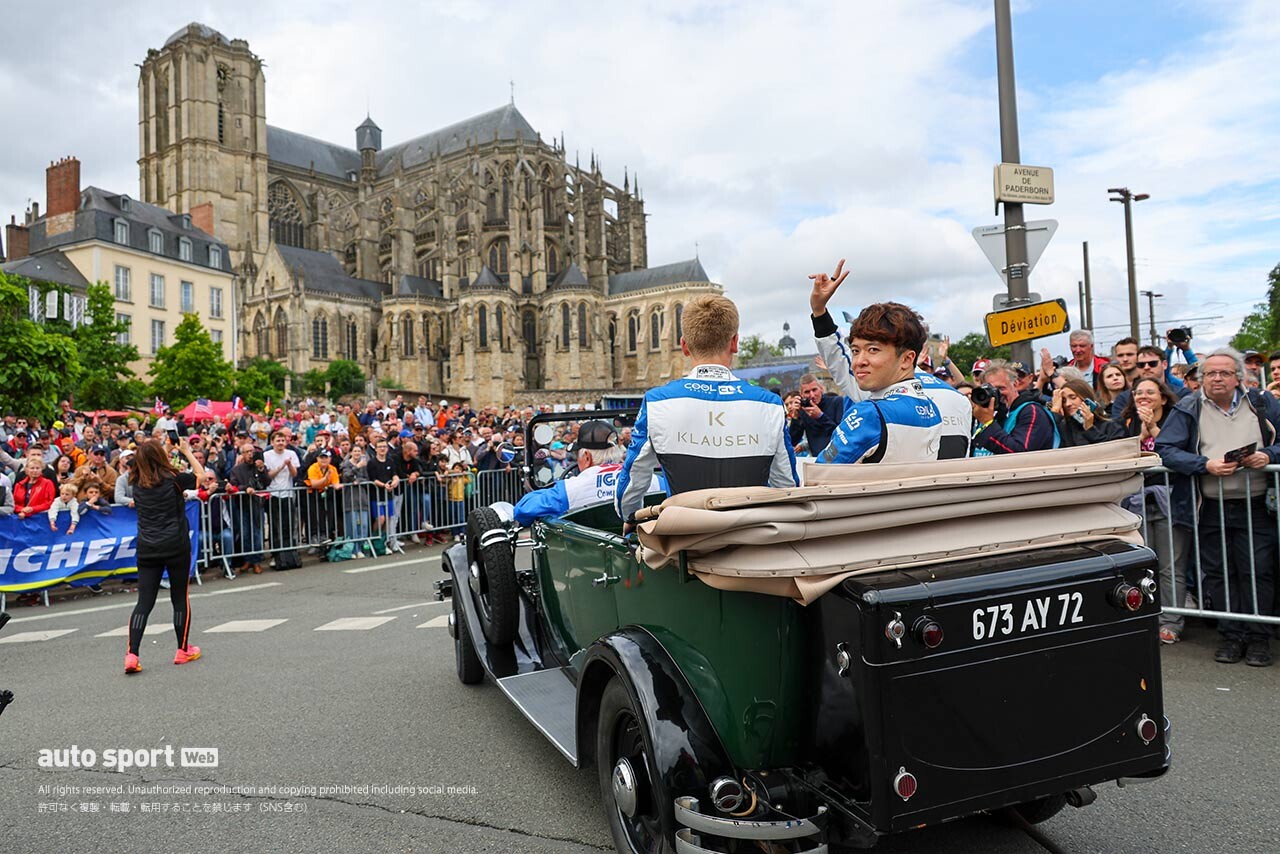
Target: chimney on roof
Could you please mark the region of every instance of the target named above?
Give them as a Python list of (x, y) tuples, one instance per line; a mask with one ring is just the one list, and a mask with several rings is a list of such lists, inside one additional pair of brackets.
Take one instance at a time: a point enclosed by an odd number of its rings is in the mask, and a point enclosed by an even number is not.
[(192, 226), (212, 236), (214, 235), (214, 207), (211, 201), (192, 207), (189, 212)]
[(80, 162), (75, 157), (66, 157), (50, 165), (46, 171), (47, 208), (46, 215), (51, 217), (75, 211), (79, 208), (80, 198)]
[(5, 243), (8, 248), (7, 261), (14, 261), (29, 256), (29, 228), (16, 223), (16, 217), (11, 215), (11, 222), (5, 226)]

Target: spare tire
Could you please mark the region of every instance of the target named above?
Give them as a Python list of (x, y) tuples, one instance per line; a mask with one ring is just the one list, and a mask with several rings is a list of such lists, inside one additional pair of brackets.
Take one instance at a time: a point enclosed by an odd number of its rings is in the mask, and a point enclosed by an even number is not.
[(517, 634), (519, 614), (518, 587), (514, 563), (514, 552), (502, 521), (496, 512), (487, 506), (473, 509), (468, 516), (466, 538), (468, 573), (484, 635), (490, 643), (497, 645), (511, 643)]

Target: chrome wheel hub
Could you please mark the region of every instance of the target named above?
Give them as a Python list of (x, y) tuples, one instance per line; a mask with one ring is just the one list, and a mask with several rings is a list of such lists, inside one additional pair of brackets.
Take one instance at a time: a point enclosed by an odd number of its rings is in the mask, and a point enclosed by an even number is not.
[(615, 803), (622, 814), (630, 818), (635, 818), (638, 799), (637, 784), (635, 774), (629, 759), (624, 757), (617, 760), (611, 775), (612, 792)]

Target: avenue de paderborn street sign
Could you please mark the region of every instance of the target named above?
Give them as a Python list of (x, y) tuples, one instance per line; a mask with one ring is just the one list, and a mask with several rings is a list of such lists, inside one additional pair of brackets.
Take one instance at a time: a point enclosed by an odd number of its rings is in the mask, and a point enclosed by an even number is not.
[(1014, 163), (1000, 163), (994, 167), (994, 193), (996, 202), (1032, 204), (1052, 204), (1054, 200), (1053, 170), (1049, 167), (1043, 167)]
[(1067, 308), (1064, 300), (1056, 299), (988, 313), (985, 317), (985, 325), (988, 339), (993, 348), (1069, 331), (1070, 326)]

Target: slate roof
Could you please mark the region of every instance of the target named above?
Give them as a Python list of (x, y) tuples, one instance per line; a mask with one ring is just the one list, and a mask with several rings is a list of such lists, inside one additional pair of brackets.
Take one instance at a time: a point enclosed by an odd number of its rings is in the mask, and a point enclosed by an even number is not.
[(711, 283), (699, 259), (695, 258), (661, 266), (631, 271), (609, 276), (608, 294), (613, 295), (660, 286), (685, 283)]
[(185, 226), (183, 215), (175, 214), (164, 208), (129, 198), (126, 210), (121, 203), (128, 197), (91, 186), (81, 191), (81, 205), (75, 216), (74, 228), (51, 236), (47, 235), (48, 215), (31, 224), (30, 254), (40, 254), (48, 249), (72, 245), (95, 239), (115, 244), (114, 220), (123, 219), (130, 224), (128, 247), (143, 252), (150, 252), (149, 232), (153, 229), (160, 231), (164, 238), (163, 255), (172, 260), (179, 261), (179, 237), (185, 237), (192, 242), (192, 261), (186, 263), (208, 267), (209, 247), (221, 247), (221, 264), (216, 269), (231, 273), (230, 258), (226, 245), (194, 226)]
[(46, 282), (66, 286), (77, 291), (86, 291), (90, 283), (72, 264), (61, 251), (55, 249), (44, 252), (37, 256), (31, 256), (0, 264), (0, 269), (7, 274), (21, 276), (36, 282)]
[(164, 43), (164, 47), (167, 47), (171, 44), (186, 36), (193, 28), (198, 36), (208, 39), (215, 39), (224, 44), (230, 44), (229, 40), (221, 33), (208, 26), (198, 22), (193, 22), (174, 32)]
[(303, 277), (303, 286), (305, 290), (343, 295), (376, 301), (381, 297), (383, 290), (382, 283), (350, 277), (339, 261), (330, 253), (276, 244), (276, 248), (287, 267), (300, 270)]
[(443, 298), (443, 287), (441, 282), (427, 279), (416, 275), (401, 275), (398, 280), (392, 296), (402, 296), (432, 298), (438, 299)]
[[(438, 149), (443, 156), (463, 150), (470, 143), (491, 142), (496, 136), (500, 140), (509, 141), (518, 138), (534, 141), (538, 138), (536, 131), (512, 103), (382, 150), (374, 158), (379, 177), (389, 175), (394, 169), (397, 158), (403, 157), (404, 167), (409, 168), (425, 162), (435, 155)], [(272, 160), (305, 170), (314, 167), (316, 172), (347, 180), (349, 171), (359, 172), (362, 158), (356, 150), (292, 131), (268, 125), (267, 130), (268, 157)]]
[(360, 173), (361, 157), (357, 151), (303, 134), (267, 125), (267, 147), (270, 160), (305, 170), (315, 167), (316, 172), (349, 181), (348, 172)]
[(550, 289), (580, 289), (591, 287), (588, 280), (576, 263), (571, 263), (551, 282)]
[(474, 281), (470, 283), (470, 287), (477, 288), (489, 288), (502, 289), (507, 287), (489, 268), (486, 264)]

